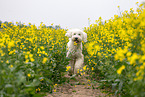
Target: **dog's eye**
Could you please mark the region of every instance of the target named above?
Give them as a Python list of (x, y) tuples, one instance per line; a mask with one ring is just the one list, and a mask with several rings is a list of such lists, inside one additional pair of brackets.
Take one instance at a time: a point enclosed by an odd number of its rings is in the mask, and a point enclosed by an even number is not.
[(82, 34), (77, 34), (80, 36)]
[(76, 33), (73, 34), (76, 35)]

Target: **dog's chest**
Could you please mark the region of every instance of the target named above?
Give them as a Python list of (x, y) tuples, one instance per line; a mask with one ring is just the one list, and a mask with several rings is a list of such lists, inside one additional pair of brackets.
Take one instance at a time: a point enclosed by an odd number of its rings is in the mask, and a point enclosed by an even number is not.
[(81, 45), (70, 45), (68, 46), (69, 50), (70, 51), (77, 52), (81, 52), (82, 50)]
[(76, 51), (76, 52), (81, 50), (80, 46), (76, 45), (74, 45), (72, 49), (72, 50)]
[(68, 45), (68, 50), (71, 56), (69, 57), (80, 57), (82, 53), (82, 50), (81, 45)]

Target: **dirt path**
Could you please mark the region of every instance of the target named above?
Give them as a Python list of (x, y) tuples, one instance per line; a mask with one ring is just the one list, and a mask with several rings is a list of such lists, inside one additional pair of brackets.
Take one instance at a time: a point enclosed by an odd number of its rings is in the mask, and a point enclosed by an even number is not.
[(103, 90), (97, 89), (98, 85), (98, 83), (93, 83), (89, 80), (87, 76), (79, 76), (77, 77), (76, 77), (72, 79), (71, 79), (69, 83), (65, 83), (64, 85), (60, 86), (59, 85), (56, 89), (55, 87), (56, 92), (53, 92), (52, 94), (48, 94), (47, 96), (44, 97), (112, 97), (114, 96), (109, 96), (105, 93), (102, 93)]

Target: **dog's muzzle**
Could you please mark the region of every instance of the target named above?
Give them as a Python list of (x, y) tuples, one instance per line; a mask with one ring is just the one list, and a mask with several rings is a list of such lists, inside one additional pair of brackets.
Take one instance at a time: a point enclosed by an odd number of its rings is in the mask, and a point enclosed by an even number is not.
[(76, 37), (74, 41), (77, 43), (79, 42), (78, 38)]

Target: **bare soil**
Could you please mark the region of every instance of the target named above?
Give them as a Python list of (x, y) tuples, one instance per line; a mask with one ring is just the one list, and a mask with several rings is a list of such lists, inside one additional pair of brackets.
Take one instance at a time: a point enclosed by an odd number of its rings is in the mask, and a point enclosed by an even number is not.
[(87, 77), (86, 75), (84, 76), (77, 76), (73, 79), (72, 80), (71, 78), (69, 83), (66, 83), (60, 86), (59, 85), (54, 89), (57, 91), (50, 94), (46, 94), (48, 95), (44, 97), (116, 97), (114, 96), (106, 94), (108, 93), (103, 93), (103, 90), (96, 88), (98, 87), (98, 83), (96, 82), (97, 83), (92, 83), (91, 80), (87, 79), (90, 77)]

